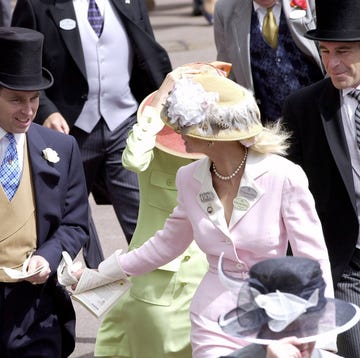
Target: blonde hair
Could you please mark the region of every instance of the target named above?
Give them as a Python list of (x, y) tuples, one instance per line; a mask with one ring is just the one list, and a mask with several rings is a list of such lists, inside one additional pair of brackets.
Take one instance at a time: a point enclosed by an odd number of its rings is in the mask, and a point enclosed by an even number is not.
[(251, 146), (250, 146), (252, 150), (265, 154), (269, 153), (282, 155), (286, 155), (288, 149), (290, 145), (289, 140), (291, 134), (284, 129), (280, 119), (272, 123), (266, 124), (261, 132), (253, 138), (253, 142)]

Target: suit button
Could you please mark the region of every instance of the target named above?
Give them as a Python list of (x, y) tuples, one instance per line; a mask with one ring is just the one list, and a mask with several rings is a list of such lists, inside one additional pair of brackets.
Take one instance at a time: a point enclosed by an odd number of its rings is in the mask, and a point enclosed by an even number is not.
[(80, 99), (81, 97), (81, 99), (86, 101), (88, 99), (88, 95), (86, 94), (82, 94), (84, 95), (81, 95)]
[(236, 266), (237, 269), (243, 269), (244, 265), (240, 263), (237, 263)]

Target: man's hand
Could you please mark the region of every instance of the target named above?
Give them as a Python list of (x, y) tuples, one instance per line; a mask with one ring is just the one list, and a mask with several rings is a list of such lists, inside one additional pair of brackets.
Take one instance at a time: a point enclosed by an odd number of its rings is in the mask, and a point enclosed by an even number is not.
[(31, 273), (36, 271), (39, 267), (44, 267), (41, 271), (25, 280), (33, 284), (42, 284), (46, 282), (51, 272), (49, 264), (47, 260), (41, 256), (37, 255), (33, 255), (35, 256), (32, 256), (29, 262), (27, 269), (27, 273), (31, 274)]
[(310, 358), (315, 346), (315, 342), (306, 343), (300, 344), (296, 337), (289, 337), (280, 340), (271, 344), (267, 346), (266, 354), (266, 358)]
[(69, 134), (70, 129), (64, 117), (58, 112), (55, 112), (50, 115), (47, 118), (44, 122), (43, 125), (44, 126), (51, 129), (67, 134)]

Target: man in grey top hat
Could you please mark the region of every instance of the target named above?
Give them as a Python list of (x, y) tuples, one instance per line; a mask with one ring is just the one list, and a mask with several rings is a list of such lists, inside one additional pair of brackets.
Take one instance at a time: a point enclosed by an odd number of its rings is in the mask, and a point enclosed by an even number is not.
[(22, 358), (26, 357), (49, 358), (64, 358), (70, 355), (75, 345), (75, 314), (70, 297), (63, 287), (57, 283), (56, 272), (62, 256), (62, 251), (67, 251), (73, 259), (88, 240), (88, 203), (85, 179), (79, 149), (74, 138), (33, 123), (39, 104), (40, 91), (51, 86), (54, 79), (48, 70), (42, 68), (42, 49), (44, 36), (37, 31), (14, 27), (0, 27), (0, 223), (0, 356)]
[[(317, 210), (322, 224), (331, 262), (336, 297), (360, 305), (360, 233), (359, 229), (360, 213), (360, 109), (359, 105), (360, 75), (360, 2), (349, 0), (316, 0), (317, 28), (307, 32), (305, 36), (319, 43), (323, 63), (329, 77), (314, 84), (288, 97), (284, 107), (284, 120), (286, 125), (293, 133), (290, 159), (302, 166), (308, 177), (310, 189), (315, 198)], [(360, 357), (360, 327), (358, 323), (354, 328), (339, 336), (338, 343), (339, 353), (346, 357)]]

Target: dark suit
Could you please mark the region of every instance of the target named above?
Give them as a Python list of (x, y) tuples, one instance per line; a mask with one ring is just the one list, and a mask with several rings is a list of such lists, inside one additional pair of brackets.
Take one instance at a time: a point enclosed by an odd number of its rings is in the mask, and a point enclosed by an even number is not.
[[(42, 94), (39, 110), (35, 122), (42, 123), (51, 113), (60, 112), (71, 128), (70, 133), (77, 139), (83, 159), (88, 192), (92, 192), (97, 203), (102, 204), (111, 202), (113, 206), (126, 238), (129, 242), (135, 229), (138, 212), (138, 187), (136, 174), (122, 168), (121, 156), (128, 133), (135, 121), (135, 114), (128, 118), (112, 132), (107, 130), (102, 119), (90, 134), (72, 126), (81, 112), (88, 95), (89, 89), (86, 73), (84, 55), (78, 26), (65, 30), (58, 24), (65, 19), (76, 22), (76, 16), (72, 0), (18, 0), (14, 11), (12, 25), (31, 28), (45, 34), (43, 64), (54, 76), (54, 85)], [(121, 19), (133, 50), (134, 55), (133, 66), (129, 83), (131, 91), (138, 103), (160, 86), (165, 76), (171, 69), (169, 58), (166, 52), (155, 40), (144, 0), (131, 0), (129, 5), (123, 0), (110, 0), (117, 17)], [(84, 251), (85, 259), (89, 252), (89, 257), (86, 261), (89, 267), (96, 267), (103, 258), (101, 250), (96, 248), (97, 239), (95, 230), (91, 230), (90, 240), (91, 246)]]
[[(331, 264), (336, 296), (359, 305), (360, 301), (359, 293), (343, 296), (342, 289), (342, 283), (349, 284), (348, 277), (349, 267), (355, 268), (359, 263), (359, 250), (355, 250), (359, 231), (354, 182), (350, 157), (341, 116), (340, 96), (339, 92), (332, 84), (331, 79), (325, 79), (303, 89), (288, 97), (284, 107), (284, 121), (286, 126), (292, 133), (292, 144), (290, 150), (289, 158), (295, 162), (301, 165), (308, 177), (310, 190), (314, 196), (318, 213), (322, 224)], [(354, 270), (358, 288), (359, 284), (360, 271)]]
[[(45, 35), (44, 48), (43, 66), (49, 70), (54, 77), (54, 85), (46, 91), (47, 98), (41, 98), (40, 105), (37, 116), (37, 121), (41, 123), (52, 113), (58, 111), (65, 117), (71, 127), (78, 117), (87, 98), (88, 88), (85, 66), (80, 35), (77, 26), (72, 31), (60, 29), (59, 22), (63, 19), (72, 19), (76, 21), (75, 11), (71, 0), (18, 0), (13, 14), (12, 25), (34, 29)], [(120, 0), (111, 0), (116, 13), (123, 21), (135, 55), (130, 83), (131, 90), (139, 104), (146, 95), (159, 88), (166, 74), (171, 71), (169, 58), (165, 50), (155, 41), (153, 31), (147, 14), (146, 5), (143, 0), (131, 0), (131, 6)]]
[[(62, 251), (66, 251), (74, 258), (88, 239), (88, 204), (86, 187), (83, 172), (80, 165), (81, 159), (78, 147), (73, 137), (64, 135), (32, 123), (27, 133), (28, 153), (36, 206), (37, 248), (35, 254), (43, 257), (50, 263), (51, 275), (45, 284), (39, 285), (33, 285), (25, 281), (17, 283), (0, 283), (0, 356), (5, 357), (50, 357), (66, 357), (73, 351), (75, 343), (75, 315), (71, 301), (65, 290), (57, 284), (55, 274), (61, 259)], [(49, 163), (42, 155), (42, 151), (46, 148), (51, 148), (58, 153), (60, 160), (57, 164)]]

